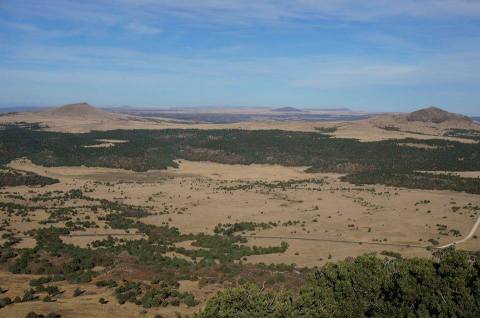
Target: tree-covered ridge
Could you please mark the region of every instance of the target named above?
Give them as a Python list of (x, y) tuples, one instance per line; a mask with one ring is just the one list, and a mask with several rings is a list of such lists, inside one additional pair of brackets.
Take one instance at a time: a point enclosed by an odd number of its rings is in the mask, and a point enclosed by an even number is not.
[[(332, 138), (322, 133), (310, 132), (295, 132), (276, 130), (206, 130), (190, 129), (97, 131), (81, 134), (72, 134), (31, 130), (21, 127), (12, 126), (0, 131), (0, 164), (5, 164), (18, 157), (27, 157), (37, 164), (47, 166), (92, 166), (128, 169), (138, 171), (144, 171), (150, 169), (163, 169), (176, 166), (176, 158), (197, 161), (210, 161), (229, 164), (278, 164), (288, 166), (309, 166), (308, 172), (336, 172), (349, 174), (344, 180), (359, 184), (381, 183), (393, 186), (430, 189), (445, 189), (478, 193), (480, 183), (479, 179), (468, 179), (457, 177), (444, 177), (418, 174), (417, 171), (480, 171), (480, 143), (462, 143), (444, 140), (421, 140), (411, 139), (362, 142), (352, 139)], [(118, 143), (111, 147), (87, 147), (108, 139), (125, 140), (125, 143)], [(422, 144), (418, 148), (413, 145)]]
[(315, 271), (298, 292), (286, 291), (261, 290), (254, 286), (230, 289), (222, 292), (208, 301), (204, 309), (197, 317), (209, 318), (246, 317), (398, 317), (478, 317), (480, 313), (480, 257), (449, 249), (438, 253), (438, 259), (381, 259), (374, 256), (364, 256), (327, 265)]
[[(411, 171), (416, 170), (449, 170), (453, 171), (472, 170), (480, 170), (480, 147), (478, 143), (470, 144), (441, 140), (424, 140), (420, 141), (413, 139), (362, 142), (352, 139), (338, 139), (319, 133), (266, 130), (251, 131), (243, 130), (198, 130), (190, 129), (97, 131), (83, 134), (72, 134), (31, 130), (20, 128), (11, 128), (0, 131), (0, 163), (6, 163), (13, 159), (25, 156), (35, 163), (50, 166), (64, 165), (71, 166), (80, 165), (122, 168), (143, 171), (150, 169), (160, 169), (175, 165), (174, 159), (207, 160), (223, 163), (248, 164), (255, 163), (267, 163), (291, 166), (312, 166), (311, 171), (356, 172), (360, 171), (381, 170)], [(99, 139), (116, 139), (129, 141), (109, 148), (94, 148), (85, 146), (97, 144)], [(434, 146), (429, 149), (399, 146), (398, 144), (420, 143)]]

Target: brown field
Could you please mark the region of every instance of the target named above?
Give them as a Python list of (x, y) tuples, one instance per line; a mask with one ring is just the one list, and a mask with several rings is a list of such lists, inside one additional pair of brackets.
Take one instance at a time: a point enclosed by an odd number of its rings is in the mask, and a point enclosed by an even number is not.
[[(441, 246), (461, 239), (462, 237), (440, 235), (436, 224), (446, 225), (448, 229), (458, 229), (463, 237), (469, 232), (477, 218), (467, 207), (480, 205), (480, 196), (457, 192), (401, 189), (381, 186), (355, 186), (339, 181), (337, 174), (309, 174), (304, 172), (305, 167), (288, 167), (261, 165), (226, 165), (207, 162), (180, 161), (180, 167), (161, 171), (134, 172), (117, 169), (76, 167), (58, 167), (50, 168), (37, 166), (26, 160), (16, 160), (8, 166), (60, 179), (60, 183), (42, 187), (12, 187), (3, 189), (1, 196), (20, 195), (28, 200), (38, 194), (56, 190), (89, 189), (89, 196), (148, 207), (152, 212), (169, 212), (164, 214), (151, 215), (141, 219), (143, 223), (159, 225), (166, 223), (179, 228), (182, 233), (211, 233), (218, 223), (231, 223), (244, 221), (265, 222), (275, 221), (281, 224), (271, 229), (244, 233), (250, 246), (270, 246), (285, 241), (290, 245), (286, 253), (252, 256), (246, 258), (246, 263), (284, 263), (312, 267), (362, 254), (387, 250), (398, 252), (407, 257), (432, 255), (424, 247), (431, 246), (430, 239), (437, 239)], [(55, 303), (29, 302), (0, 309), (0, 317), (22, 317), (29, 311), (47, 312), (54, 311), (68, 317), (103, 316), (107, 315), (120, 317), (151, 316), (159, 311), (164, 317), (173, 317), (177, 311), (183, 314), (198, 310), (206, 298), (221, 287), (213, 284), (199, 289), (197, 282), (184, 281), (180, 287), (193, 292), (202, 303), (193, 308), (184, 306), (143, 310), (143, 308), (132, 304), (118, 305), (110, 290), (89, 284), (79, 285), (87, 291), (84, 297), (73, 298), (72, 294), (77, 285), (69, 285), (64, 282), (59, 285), (64, 292)], [(83, 247), (107, 234), (120, 235), (124, 239), (137, 239), (141, 236), (133, 230), (103, 229), (104, 223), (86, 208), (81, 215), (82, 220), (88, 216), (101, 227), (87, 231), (91, 236), (63, 236), (63, 241)], [(0, 286), (8, 290), (7, 295), (15, 296), (29, 288), (28, 283), (33, 275), (12, 275), (2, 271), (0, 275)], [(9, 229), (21, 237), (26, 230), (44, 226), (38, 223), (48, 216), (45, 212), (37, 212), (26, 221), (19, 217), (11, 217)], [(469, 250), (480, 250), (480, 242), (475, 236), (457, 247)], [(294, 188), (273, 187), (277, 181), (304, 180)], [(25, 236), (17, 247), (34, 247), (35, 240)], [(68, 205), (79, 206), (86, 204), (81, 200), (72, 200)], [(105, 306), (98, 303), (100, 296), (110, 301)], [(225, 189), (250, 185), (248, 189)], [(108, 275), (108, 269), (99, 269), (101, 274)], [(183, 247), (194, 248), (187, 242), (182, 242)], [(451, 211), (454, 206), (462, 207), (455, 213)], [(315, 184), (312, 179), (324, 181)]]

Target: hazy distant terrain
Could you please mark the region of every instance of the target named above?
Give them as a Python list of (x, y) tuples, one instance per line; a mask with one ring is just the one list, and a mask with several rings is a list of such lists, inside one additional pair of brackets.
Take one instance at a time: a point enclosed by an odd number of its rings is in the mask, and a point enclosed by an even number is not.
[(364, 119), (371, 117), (373, 115), (354, 112), (344, 108), (337, 109), (305, 110), (290, 107), (283, 107), (274, 109), (260, 108), (256, 109), (242, 108), (217, 108), (195, 109), (197, 108), (174, 110), (123, 110), (121, 112), (142, 117), (162, 118), (166, 118), (187, 121), (194, 123), (205, 123), (222, 124), (237, 123), (245, 121), (346, 121)]
[(143, 112), (127, 112), (130, 114), (134, 114), (141, 117), (158, 117), (185, 120), (197, 123), (212, 123), (219, 124), (236, 123), (244, 121), (266, 120), (283, 121), (349, 121), (369, 118), (372, 115), (355, 115), (343, 114), (345, 115), (321, 114), (298, 113), (290, 114), (236, 114), (200, 113), (187, 113), (163, 112), (150, 112), (147, 111)]

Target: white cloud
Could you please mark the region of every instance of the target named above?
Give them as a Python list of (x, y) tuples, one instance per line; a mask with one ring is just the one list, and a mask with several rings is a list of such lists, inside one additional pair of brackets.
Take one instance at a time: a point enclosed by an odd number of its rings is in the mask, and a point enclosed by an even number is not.
[(140, 23), (135, 22), (131, 22), (126, 25), (126, 29), (129, 31), (136, 33), (147, 35), (156, 35), (162, 33), (162, 29)]
[(9, 28), (17, 30), (24, 32), (38, 32), (42, 31), (41, 29), (36, 26), (32, 24), (25, 23), (7, 22), (2, 22), (1, 25), (3, 25)]
[(425, 19), (469, 18), (480, 19), (480, 1), (476, 0), (200, 0), (86, 0), (82, 1), (64, 0), (60, 1), (52, 0), (39, 1), (33, 0), (18, 1), (6, 0), (0, 4), (0, 9), (14, 16), (26, 17), (31, 16), (37, 16), (50, 19), (63, 20), (89, 25), (98, 25), (110, 26), (124, 24), (136, 19), (141, 19), (142, 23), (132, 23), (131, 28), (145, 34), (150, 34), (160, 31), (155, 27), (150, 26), (152, 21), (157, 21), (163, 17), (172, 17), (182, 21), (193, 21), (200, 24), (241, 24), (274, 23), (298, 23), (309, 20), (322, 21), (326, 24), (337, 22), (368, 21), (392, 17), (401, 17)]
[(206, 0), (199, 1), (182, 0), (116, 0), (119, 4), (140, 10), (147, 10), (156, 14), (165, 13), (185, 18), (200, 19), (206, 19), (205, 22), (243, 23), (256, 21), (273, 22), (279, 22), (291, 20), (312, 19), (321, 19), (325, 20), (336, 19), (348, 21), (360, 21), (377, 19), (396, 16), (401, 17), (430, 18), (467, 17), (480, 18), (480, 1), (476, 0), (343, 0)]
[(182, 57), (174, 55), (141, 52), (136, 50), (112, 47), (48, 46), (27, 46), (22, 48), (14, 47), (4, 47), (2, 59), (10, 65), (17, 65), (19, 70), (25, 65), (33, 65), (44, 73), (57, 73), (50, 69), (51, 65), (68, 72), (84, 73), (86, 77), (89, 73), (126, 74), (130, 77), (173, 76), (186, 79), (200, 79), (218, 83), (250, 81), (266, 81), (288, 86), (316, 89), (371, 87), (388, 85), (393, 86), (440, 85), (476, 83), (480, 81), (480, 54), (473, 52), (433, 54), (411, 62), (401, 62), (378, 58), (326, 55), (301, 56), (297, 57), (209, 57), (205, 55), (201, 57)]

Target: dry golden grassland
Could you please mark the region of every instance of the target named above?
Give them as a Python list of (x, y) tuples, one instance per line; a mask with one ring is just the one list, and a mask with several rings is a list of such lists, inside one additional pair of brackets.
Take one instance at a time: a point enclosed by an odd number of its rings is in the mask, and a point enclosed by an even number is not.
[[(9, 164), (12, 168), (29, 171), (59, 179), (61, 183), (40, 187), (9, 187), (1, 190), (0, 199), (26, 203), (32, 198), (46, 192), (81, 189), (91, 197), (145, 207), (154, 214), (141, 219), (142, 223), (158, 225), (166, 224), (177, 227), (182, 233), (212, 233), (215, 226), (220, 223), (253, 222), (274, 222), (278, 225), (269, 229), (243, 233), (248, 239), (247, 246), (264, 246), (279, 245), (283, 240), (289, 243), (286, 253), (250, 256), (245, 258), (245, 263), (285, 263), (311, 267), (367, 253), (387, 250), (401, 253), (405, 257), (432, 255), (425, 247), (432, 246), (431, 240), (437, 240), (440, 246), (460, 239), (470, 231), (479, 214), (471, 208), (480, 205), (480, 196), (461, 192), (416, 190), (376, 186), (356, 186), (340, 181), (337, 174), (310, 174), (304, 172), (305, 167), (289, 167), (262, 165), (226, 165), (207, 162), (179, 161), (179, 167), (161, 171), (135, 172), (117, 169), (77, 167), (39, 167), (25, 160), (17, 160)], [(182, 281), (180, 289), (191, 291), (201, 303), (195, 307), (187, 306), (146, 309), (132, 304), (118, 305), (112, 294), (112, 290), (90, 284), (70, 285), (65, 282), (58, 284), (64, 292), (53, 304), (40, 301), (17, 304), (0, 309), (0, 317), (22, 317), (31, 311), (46, 313), (53, 310), (65, 317), (95, 317), (107, 316), (124, 317), (143, 316), (152, 317), (154, 313), (160, 313), (165, 317), (173, 317), (176, 311), (185, 314), (198, 310), (208, 296), (220, 289), (222, 285), (210, 285), (200, 288), (198, 282)], [(113, 230), (98, 218), (103, 214), (93, 212), (87, 208), (80, 208), (79, 219), (94, 221), (100, 227), (87, 229), (88, 236), (63, 235), (63, 242), (84, 247), (108, 234), (126, 239), (137, 239), (143, 236), (135, 230)], [(18, 216), (12, 216), (8, 228), (24, 239), (16, 247), (34, 247), (35, 239), (24, 235), (25, 231), (50, 225), (38, 223), (48, 218), (48, 214), (39, 210), (26, 219)], [(8, 291), (6, 296), (16, 296), (29, 288), (28, 283), (35, 275), (13, 275), (5, 271), (0, 271), (0, 286)], [(475, 237), (459, 245), (459, 249), (480, 250), (480, 240)], [(438, 224), (461, 232), (461, 237), (439, 234)], [(83, 297), (72, 297), (73, 290), (78, 287), (87, 291)], [(69, 206), (81, 207), (88, 204), (78, 199), (67, 202)], [(98, 268), (100, 275), (108, 276), (109, 268)], [(103, 306), (97, 302), (102, 296), (109, 302)], [(187, 241), (178, 245), (194, 250)], [(25, 199), (12, 199), (14, 195)]]

